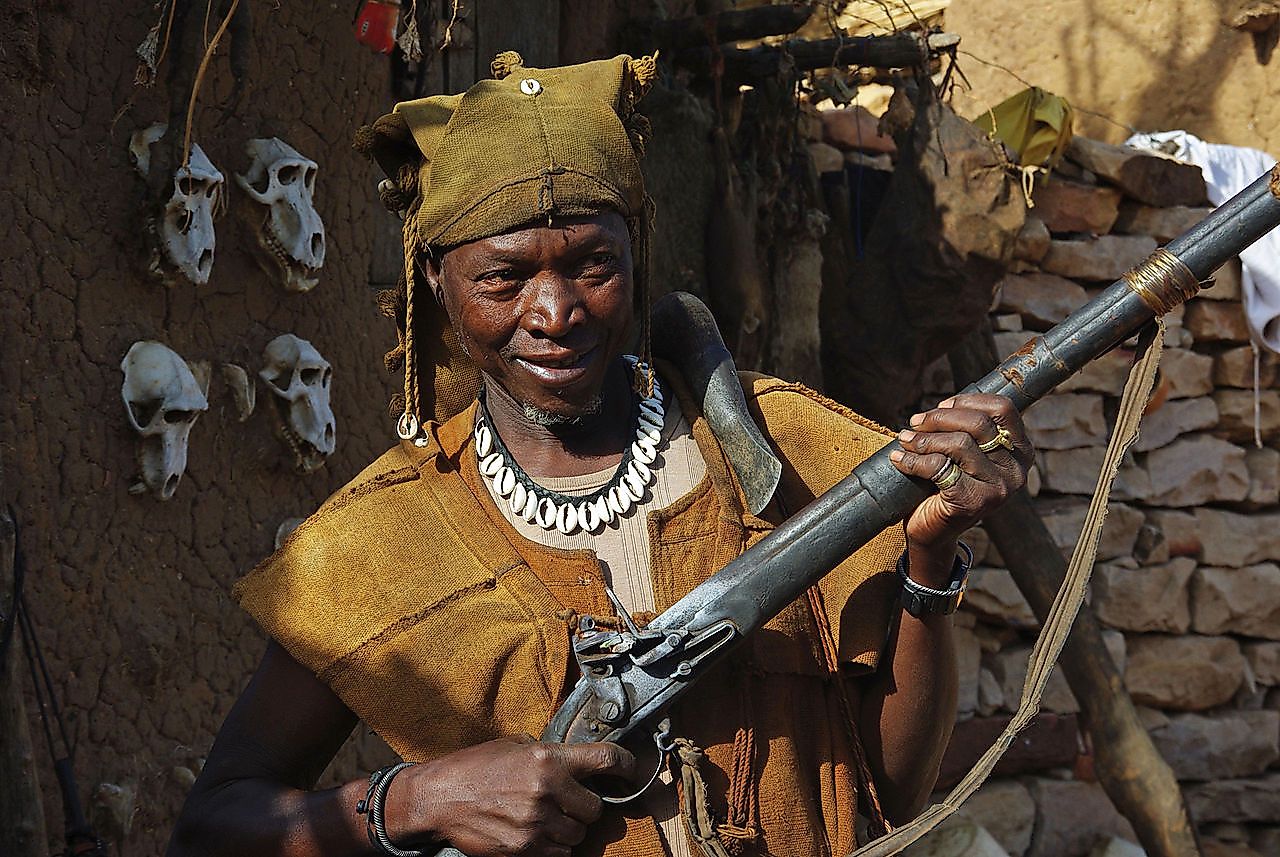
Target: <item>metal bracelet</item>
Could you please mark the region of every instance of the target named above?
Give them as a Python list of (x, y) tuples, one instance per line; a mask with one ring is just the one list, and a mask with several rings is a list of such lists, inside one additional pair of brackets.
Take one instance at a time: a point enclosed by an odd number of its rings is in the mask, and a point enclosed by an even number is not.
[(370, 842), (380, 853), (394, 857), (426, 857), (428, 851), (401, 849), (392, 842), (386, 830), (384, 814), (386, 796), (394, 777), (402, 771), (414, 765), (414, 762), (402, 762), (379, 769), (370, 774), (370, 784), (364, 799), (357, 803), (356, 810), (358, 814), (367, 815), (367, 833)]

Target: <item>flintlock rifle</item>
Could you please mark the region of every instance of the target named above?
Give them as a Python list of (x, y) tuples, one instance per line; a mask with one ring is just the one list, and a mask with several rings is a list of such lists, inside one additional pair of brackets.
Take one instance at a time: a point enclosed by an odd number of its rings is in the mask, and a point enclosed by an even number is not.
[[(846, 477), (668, 608), (641, 631), (622, 610), (625, 627), (618, 631), (595, 628), (588, 621), (573, 643), (582, 676), (542, 733), (543, 742), (621, 742), (650, 730), (659, 751), (659, 769), (670, 746), (667, 723), (654, 721), (713, 665), (881, 531), (905, 519), (936, 487), (929, 481), (903, 475), (891, 464), (889, 453), (900, 447), (895, 439), (862, 463)], [(1280, 224), (1280, 167), (1279, 163), (1183, 235), (1176, 238), (1043, 335), (1037, 336), (965, 391), (1004, 395), (1022, 412), (1076, 372), (1198, 293), (1213, 271)], [(635, 796), (604, 799), (620, 803)]]
[[(885, 529), (905, 519), (936, 487), (929, 481), (903, 475), (890, 463), (889, 454), (900, 447), (895, 439), (858, 466), (850, 474), (659, 615), (642, 631), (629, 627), (620, 631), (591, 630), (575, 639), (575, 653), (583, 675), (541, 735), (544, 741), (568, 742), (621, 741), (666, 708), (728, 651), (770, 620), (838, 564)], [(1043, 335), (1034, 337), (989, 374), (962, 391), (1004, 395), (1021, 412), (1087, 364), (1197, 294), (1211, 273), (1280, 223), (1280, 163), (1180, 237), (1176, 238)]]

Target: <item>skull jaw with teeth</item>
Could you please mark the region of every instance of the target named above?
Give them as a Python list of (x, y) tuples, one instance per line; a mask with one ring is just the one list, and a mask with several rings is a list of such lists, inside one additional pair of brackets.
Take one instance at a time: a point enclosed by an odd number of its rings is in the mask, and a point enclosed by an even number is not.
[(163, 501), (174, 495), (186, 467), (190, 431), (199, 415), (208, 408), (207, 397), (189, 366), (178, 354), (159, 342), (139, 341), (132, 345), (120, 365), (125, 377), (121, 394), (130, 426), (139, 434), (138, 453), (141, 481), (131, 489), (131, 493), (150, 491)]
[(310, 343), (291, 334), (283, 334), (270, 342), (264, 352), (264, 366), (259, 375), (273, 395), (276, 434), (292, 453), (294, 470), (306, 475), (319, 469), (335, 448), (335, 421), (330, 402), (331, 366)]
[(315, 179), (318, 165), (277, 138), (251, 139), (245, 148), (252, 160), (249, 170), (243, 175), (236, 175), (238, 183), (255, 203), (267, 208), (255, 231), (259, 261), (268, 274), (278, 277), (288, 292), (306, 292), (316, 285), (325, 254), (325, 236), (323, 223), (313, 203)]

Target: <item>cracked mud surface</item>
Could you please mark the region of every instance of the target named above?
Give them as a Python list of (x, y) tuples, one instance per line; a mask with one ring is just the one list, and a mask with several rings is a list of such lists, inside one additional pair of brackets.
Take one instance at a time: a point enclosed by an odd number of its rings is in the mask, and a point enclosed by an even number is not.
[[(19, 0), (0, 14), (0, 106), (6, 117), (0, 148), (7, 174), (0, 186), (0, 494), (17, 509), (28, 562), (28, 596), (78, 751), (76, 773), (85, 804), (100, 782), (134, 786), (137, 810), (120, 854), (161, 854), (174, 817), (222, 719), (262, 653), (265, 637), (228, 597), (233, 580), (270, 552), (281, 520), (306, 515), (395, 439), (384, 407), (393, 384), (380, 361), (394, 334), (375, 309), (369, 278), (379, 175), (348, 147), (352, 131), (388, 108), (387, 62), (353, 42), (345, 14), (312, 15), (305, 6), (256, 4), (247, 97), (220, 125), (217, 107), (231, 93), (225, 50), (212, 62), (194, 137), (229, 178), (249, 166), (243, 143), (251, 137), (278, 136), (320, 163), (316, 203), (329, 232), (330, 252), (314, 291), (289, 295), (253, 261), (253, 229), (262, 216), (229, 181), (230, 207), (217, 224), (218, 249), (210, 283), (167, 289), (143, 276), (142, 184), (128, 160), (128, 134), (168, 114), (164, 78), (152, 89), (134, 88), (134, 49), (152, 24), (152, 4), (72, 4)], [(334, 365), (333, 403), (342, 440), (324, 468), (303, 478), (293, 472), (290, 452), (271, 434), (272, 409), (261, 389), (256, 413), (240, 425), (229, 387), (215, 376), (206, 412), (192, 430), (188, 469), (172, 501), (128, 494), (136, 471), (135, 440), (122, 411), (119, 362), (132, 342), (160, 339), (190, 361), (235, 362), (255, 374), (266, 342), (283, 331), (309, 339)], [(383, 763), (388, 752), (367, 736), (349, 743), (326, 779), (352, 776)], [(36, 743), (50, 832), (62, 829), (54, 777), (42, 744)], [(118, 840), (120, 834), (99, 817), (103, 836)]]

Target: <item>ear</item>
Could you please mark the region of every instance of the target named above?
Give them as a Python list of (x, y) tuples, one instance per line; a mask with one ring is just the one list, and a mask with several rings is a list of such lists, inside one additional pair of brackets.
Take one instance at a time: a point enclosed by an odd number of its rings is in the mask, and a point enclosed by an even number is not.
[(440, 306), (444, 307), (443, 278), (443, 255), (438, 251), (428, 247), (419, 255), (420, 265), (424, 278), (436, 301)]

